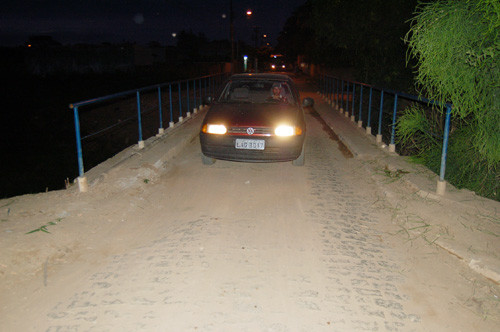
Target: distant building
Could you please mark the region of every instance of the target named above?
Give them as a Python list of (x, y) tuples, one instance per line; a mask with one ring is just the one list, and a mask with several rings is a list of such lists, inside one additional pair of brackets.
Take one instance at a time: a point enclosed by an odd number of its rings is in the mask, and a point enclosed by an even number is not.
[(26, 45), (24, 60), (26, 70), (36, 75), (47, 75), (57, 73), (99, 73), (119, 71), (126, 71), (134, 67), (134, 48), (132, 44), (108, 44), (92, 45), (88, 44), (66, 45), (61, 45), (48, 36), (36, 36), (30, 38)]
[(58, 42), (54, 40), (52, 36), (42, 35), (32, 35), (34, 36), (30, 36), (28, 40), (25, 44), (27, 47), (32, 48), (44, 48), (48, 47), (61, 46), (61, 43)]

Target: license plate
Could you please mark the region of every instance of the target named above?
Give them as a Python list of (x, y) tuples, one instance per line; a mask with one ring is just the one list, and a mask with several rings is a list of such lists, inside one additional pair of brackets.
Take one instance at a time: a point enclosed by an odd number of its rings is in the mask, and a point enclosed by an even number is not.
[(264, 150), (265, 146), (265, 140), (244, 139), (236, 139), (235, 145), (236, 149), (240, 149), (259, 150)]

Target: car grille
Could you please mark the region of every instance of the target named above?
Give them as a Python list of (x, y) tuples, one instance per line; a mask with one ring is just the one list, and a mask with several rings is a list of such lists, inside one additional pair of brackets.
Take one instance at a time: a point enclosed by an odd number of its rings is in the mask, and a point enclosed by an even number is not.
[[(228, 131), (229, 134), (237, 135), (253, 136), (253, 135), (262, 136), (271, 136), (273, 133), (273, 129), (268, 127), (230, 127)], [(248, 134), (247, 131), (248, 128), (253, 128), (254, 132), (252, 135)]]

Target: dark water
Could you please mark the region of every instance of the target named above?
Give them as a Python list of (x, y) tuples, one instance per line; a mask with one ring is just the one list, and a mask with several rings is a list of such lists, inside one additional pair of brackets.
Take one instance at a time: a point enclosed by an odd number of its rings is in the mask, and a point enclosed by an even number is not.
[[(0, 198), (65, 188), (65, 179), (73, 180), (78, 175), (78, 171), (73, 113), (67, 106), (71, 103), (127, 90), (178, 79), (178, 74), (158, 71), (98, 74), (83, 74), (73, 75), (61, 74), (42, 77), (11, 70), (4, 67), (1, 72), (5, 88), (1, 89), (0, 123), (1, 129)], [(123, 122), (111, 132), (102, 134), (85, 141), (83, 147), (85, 159), (85, 168), (89, 169), (128, 146), (137, 143), (137, 120)], [(82, 131), (98, 130), (103, 124), (98, 120), (112, 116), (103, 112), (93, 112), (89, 109), (81, 111)], [(125, 113), (116, 116), (116, 112), (124, 112), (124, 108), (108, 107), (113, 113), (115, 123), (127, 117)], [(145, 135), (153, 135), (145, 128)]]

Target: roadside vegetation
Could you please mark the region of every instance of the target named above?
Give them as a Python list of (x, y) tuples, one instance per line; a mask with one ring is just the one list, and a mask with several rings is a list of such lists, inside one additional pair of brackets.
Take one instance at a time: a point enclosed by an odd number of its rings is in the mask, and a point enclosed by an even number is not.
[[(500, 47), (500, 2), (493, 0), (454, 0), (423, 4), (418, 7), (405, 41), (409, 46), (409, 56), (417, 61), (415, 80), (420, 94), (434, 100), (453, 103), (452, 118), (446, 175), (446, 180), (459, 188), (467, 188), (486, 197), (499, 200), (500, 163), (500, 61), (498, 54)], [(443, 109), (435, 108), (425, 110), (419, 106), (411, 106), (399, 120), (397, 128), (400, 143), (411, 150), (415, 160), (424, 164), (434, 171), (439, 170), (442, 141)]]

